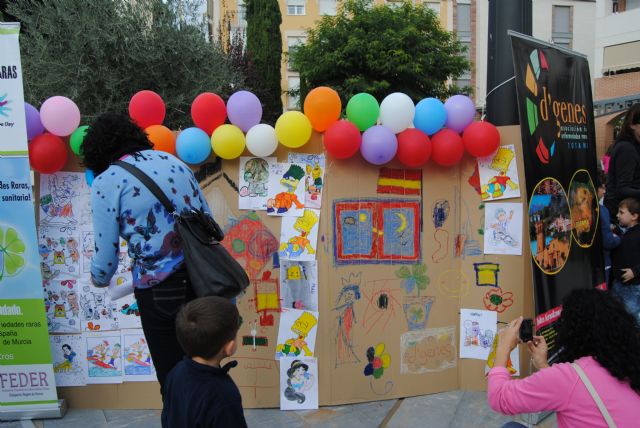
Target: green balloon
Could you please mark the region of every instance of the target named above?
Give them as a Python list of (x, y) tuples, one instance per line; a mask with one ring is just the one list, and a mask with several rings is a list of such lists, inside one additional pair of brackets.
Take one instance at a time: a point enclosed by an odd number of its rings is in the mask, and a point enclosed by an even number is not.
[(85, 125), (79, 127), (71, 134), (69, 142), (71, 148), (74, 154), (81, 156), (80, 149), (85, 137), (87, 131), (89, 126)]
[(380, 110), (377, 100), (371, 95), (367, 93), (358, 93), (351, 98), (348, 103), (346, 109), (347, 119), (356, 125), (361, 132), (364, 131), (375, 124), (379, 116)]

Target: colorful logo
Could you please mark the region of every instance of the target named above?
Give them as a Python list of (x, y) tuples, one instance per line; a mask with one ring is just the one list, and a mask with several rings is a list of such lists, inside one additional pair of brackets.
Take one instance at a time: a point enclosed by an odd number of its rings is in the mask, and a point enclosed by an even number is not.
[(8, 95), (6, 92), (4, 95), (0, 95), (0, 116), (9, 117), (8, 112), (12, 110), (8, 105), (12, 102), (8, 99)]
[(24, 255), (26, 248), (25, 244), (15, 229), (10, 227), (6, 229), (0, 228), (0, 282), (3, 278), (15, 276), (21, 271), (25, 264)]
[[(538, 82), (540, 77), (541, 70), (548, 71), (549, 69), (547, 61), (542, 51), (534, 49), (529, 57), (529, 62), (527, 66), (525, 78), (525, 85), (530, 94), (526, 99), (527, 121), (529, 131), (532, 137), (539, 126), (539, 113), (537, 104), (531, 97), (539, 97), (539, 86)], [(536, 155), (543, 164), (548, 164), (555, 152), (555, 140), (549, 146), (540, 136), (536, 149)]]

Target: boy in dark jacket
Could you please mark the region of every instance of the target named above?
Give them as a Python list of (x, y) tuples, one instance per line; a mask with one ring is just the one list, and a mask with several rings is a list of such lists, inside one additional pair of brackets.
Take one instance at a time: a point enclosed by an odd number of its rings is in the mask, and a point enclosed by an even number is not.
[(617, 217), (619, 224), (627, 229), (622, 236), (620, 245), (614, 250), (612, 256), (613, 292), (624, 304), (628, 312), (633, 315), (640, 327), (640, 228), (638, 224), (640, 217), (640, 202), (634, 198), (628, 198), (620, 201)]
[(246, 427), (241, 400), (240, 392), (228, 373), (229, 369), (237, 365), (237, 361), (232, 361), (221, 367), (222, 360), (233, 355), (237, 349), (236, 337), (240, 324), (240, 317), (236, 306), (228, 300), (220, 297), (208, 296), (193, 300), (183, 307), (176, 319), (176, 332), (178, 341), (187, 356), (173, 368), (166, 379), (163, 399), (162, 424), (163, 428), (206, 427)]

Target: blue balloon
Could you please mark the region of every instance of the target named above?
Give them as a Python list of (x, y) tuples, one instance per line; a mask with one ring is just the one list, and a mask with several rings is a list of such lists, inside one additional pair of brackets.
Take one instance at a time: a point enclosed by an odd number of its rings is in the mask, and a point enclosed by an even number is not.
[(85, 175), (86, 181), (89, 187), (91, 187), (95, 177), (95, 175), (93, 171), (91, 169), (87, 168), (85, 171)]
[(414, 119), (414, 127), (429, 135), (433, 135), (443, 128), (447, 119), (447, 112), (442, 102), (435, 98), (427, 98), (422, 100), (416, 105)]
[(210, 156), (212, 148), (210, 138), (205, 131), (195, 127), (184, 129), (178, 136), (176, 142), (176, 151), (179, 158), (188, 164), (198, 164), (203, 162)]

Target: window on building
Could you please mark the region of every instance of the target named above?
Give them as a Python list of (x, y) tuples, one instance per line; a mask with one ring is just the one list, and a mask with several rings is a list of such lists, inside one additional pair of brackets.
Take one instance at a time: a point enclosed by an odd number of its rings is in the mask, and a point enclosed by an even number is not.
[[(299, 101), (300, 100), (299, 95), (292, 95), (290, 91), (288, 94), (287, 107), (288, 110), (300, 110)], [(288, 76), (288, 91), (299, 90), (300, 86), (300, 80), (299, 76)]]
[(237, 0), (237, 13), (238, 25), (242, 26), (246, 26), (247, 25), (246, 16), (246, 7), (245, 0)]
[(561, 6), (553, 5), (552, 28), (552, 39), (553, 43), (559, 46), (565, 47), (570, 49), (572, 44), (572, 28), (571, 21), (572, 13), (571, 6)]
[(428, 1), (423, 4), (429, 9), (435, 12), (438, 17), (440, 16), (440, 3), (439, 1), (437, 2)]
[(292, 70), (291, 65), (291, 56), (299, 46), (304, 44), (306, 41), (306, 37), (302, 36), (288, 36), (287, 38), (288, 54), (288, 70)]
[(287, 14), (290, 15), (305, 15), (305, 0), (287, 0)]
[[(472, 35), (471, 28), (471, 5), (467, 3), (459, 3), (457, 5), (457, 10), (456, 31), (457, 37), (460, 42), (466, 49), (464, 55), (471, 64), (471, 39)], [(471, 70), (467, 69), (455, 82), (458, 87), (462, 88), (466, 86), (471, 86)]]
[(336, 15), (337, 4), (337, 0), (319, 0), (319, 13), (322, 15), (329, 15), (333, 16)]
[(396, 9), (402, 6), (403, 3), (402, 0), (386, 0), (385, 3), (386, 6), (392, 9)]

